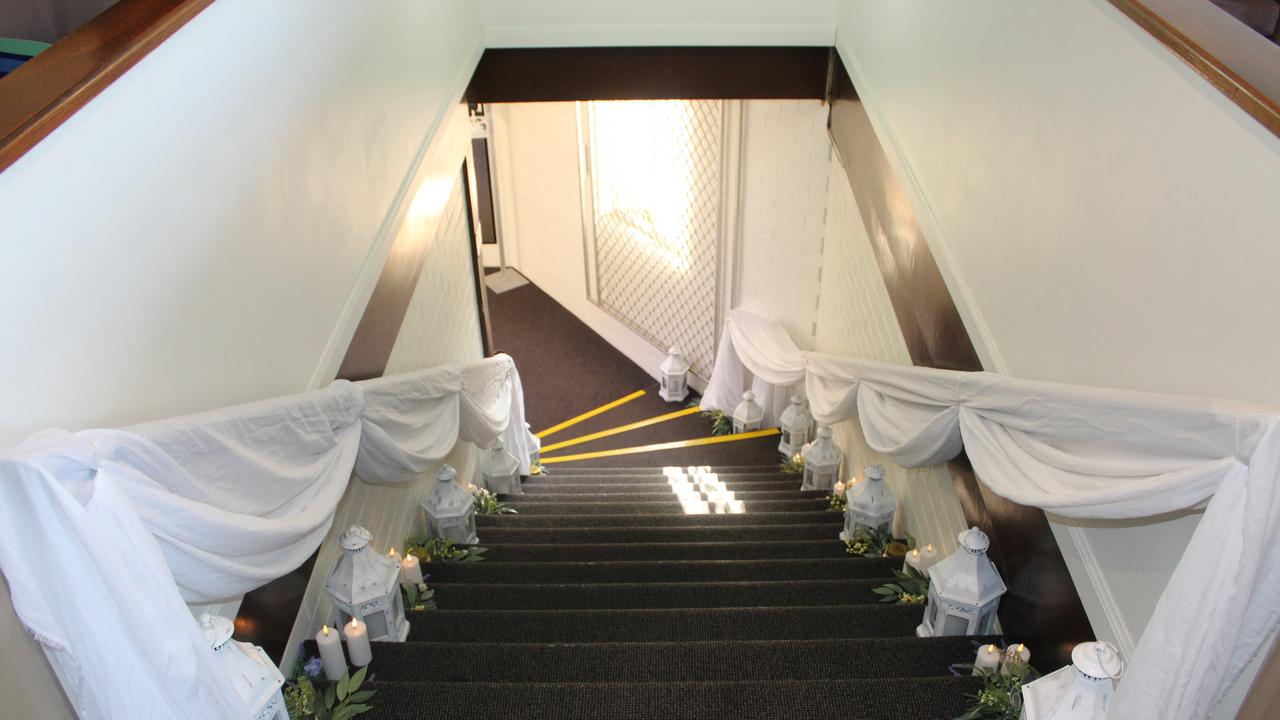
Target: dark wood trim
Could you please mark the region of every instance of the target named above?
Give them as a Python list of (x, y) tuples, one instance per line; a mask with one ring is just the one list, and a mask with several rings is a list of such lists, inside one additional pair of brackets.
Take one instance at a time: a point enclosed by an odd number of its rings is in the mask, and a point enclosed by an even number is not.
[(468, 103), (649, 99), (823, 99), (830, 48), (822, 47), (599, 47), (579, 48), (486, 49), (465, 92)]
[(1108, 0), (1118, 9), (1149, 33), (1271, 132), (1280, 136), (1280, 63), (1276, 62), (1280, 49), (1245, 25), (1206, 1), (1199, 3), (1171, 2), (1167, 0)]
[(8, 167), (145, 56), (210, 4), (214, 0), (123, 0), (15, 70), (0, 82), (0, 172)]
[(472, 138), (472, 155), (475, 167), (475, 192), (477, 215), (479, 219), (480, 242), (484, 245), (498, 245), (493, 197), (493, 186), (490, 168), (490, 143), (486, 137)]
[[(900, 184), (842, 63), (837, 63), (834, 73), (829, 124), (830, 135), (848, 178), (913, 364), (964, 371), (982, 371), (981, 362)], [(991, 555), (1010, 589), (1001, 602), (1000, 618), (1007, 637), (1035, 648), (1034, 663), (1043, 671), (1067, 665), (1071, 647), (1094, 636), (1071, 576), (1042, 510), (1013, 503), (993, 493), (978, 481), (964, 453), (947, 465), (967, 522), (983, 529), (992, 539)]]
[[(472, 268), (473, 282), (479, 319), (479, 328), (483, 354), (486, 358), (491, 355), (494, 346), (489, 312), (488, 295), (484, 281), (484, 270), (480, 255), (480, 245), (477, 241), (471, 196), (471, 180), (466, 161), (461, 168), (465, 213)], [(475, 162), (479, 162), (480, 158), (475, 156)], [(475, 188), (478, 193), (480, 188)]]

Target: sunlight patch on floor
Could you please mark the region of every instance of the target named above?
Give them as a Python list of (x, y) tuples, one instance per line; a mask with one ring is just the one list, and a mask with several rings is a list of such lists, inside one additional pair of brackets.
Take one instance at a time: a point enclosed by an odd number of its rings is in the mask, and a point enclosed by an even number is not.
[(726, 484), (707, 466), (680, 468), (668, 466), (663, 469), (673, 494), (677, 497), (685, 514), (741, 514), (747, 511), (744, 501), (736, 499), (734, 491), (728, 490)]

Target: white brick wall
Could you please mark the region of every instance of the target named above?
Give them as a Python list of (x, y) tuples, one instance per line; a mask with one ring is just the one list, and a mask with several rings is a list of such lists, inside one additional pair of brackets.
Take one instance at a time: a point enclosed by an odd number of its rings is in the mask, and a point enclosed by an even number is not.
[[(910, 358), (861, 217), (843, 169), (833, 157), (825, 227), (826, 243), (815, 349), (822, 352), (862, 357), (885, 362), (910, 364)], [(886, 478), (897, 497), (901, 530), (913, 534), (921, 544), (933, 542), (944, 554), (956, 549), (956, 535), (965, 528), (964, 518), (951, 480), (942, 466), (906, 470), (867, 446), (856, 419), (835, 426), (836, 439), (847, 454), (849, 467), (859, 470), (870, 463), (881, 463), (887, 470)]]
[(744, 103), (744, 130), (742, 154), (741, 225), (737, 305), (780, 321), (800, 347), (812, 348), (823, 259), (824, 219), (831, 152), (826, 130), (827, 108), (818, 100), (754, 100)]

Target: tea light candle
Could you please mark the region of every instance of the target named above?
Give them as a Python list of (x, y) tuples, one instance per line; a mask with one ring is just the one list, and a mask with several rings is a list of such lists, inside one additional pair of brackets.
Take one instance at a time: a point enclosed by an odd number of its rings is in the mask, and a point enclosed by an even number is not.
[(400, 562), (401, 572), (401, 583), (416, 585), (422, 583), (424, 580), (421, 570), (419, 558), (411, 554), (406, 554)]
[(347, 669), (347, 665), (345, 656), (337, 630), (332, 630), (325, 624), (315, 637), (323, 665), (325, 677), (330, 681), (338, 681)]
[(1019, 643), (1015, 645), (1010, 645), (1005, 651), (1005, 655), (1001, 667), (1001, 673), (1006, 674), (1012, 671), (1014, 661), (1019, 661), (1023, 664), (1028, 664), (1031, 654), (1024, 644)]
[(366, 626), (354, 617), (351, 622), (345, 625), (343, 629), (347, 644), (347, 649), (352, 665), (359, 666), (367, 666), (372, 658), (371, 646)]
[(1001, 667), (1003, 656), (999, 649), (993, 644), (987, 644), (979, 648), (974, 664), (974, 670), (973, 674), (978, 675), (985, 671), (993, 672)]
[(833, 494), (836, 496), (840, 496), (844, 495), (846, 488), (844, 481), (837, 481), (833, 487)]

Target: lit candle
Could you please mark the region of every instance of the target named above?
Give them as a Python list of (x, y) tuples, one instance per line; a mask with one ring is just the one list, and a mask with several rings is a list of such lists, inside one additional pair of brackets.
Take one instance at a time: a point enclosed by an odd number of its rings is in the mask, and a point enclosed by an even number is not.
[(366, 626), (354, 617), (351, 622), (344, 626), (344, 633), (347, 643), (347, 649), (352, 665), (359, 666), (367, 666), (372, 658), (372, 651)]
[(325, 626), (316, 634), (315, 638), (323, 665), (325, 675), (328, 680), (333, 681), (339, 680), (347, 669), (346, 659), (338, 632)]
[(398, 563), (400, 562), (400, 557), (395, 548), (391, 547), (387, 555)]
[(924, 574), (928, 575), (928, 570), (939, 561), (939, 554), (934, 545), (930, 543), (925, 546), (921, 552), (921, 563), (919, 568)]
[(833, 487), (833, 494), (836, 496), (842, 496), (845, 492), (846, 487), (843, 481), (837, 481)]
[(1010, 673), (1014, 666), (1015, 661), (1024, 664), (1029, 663), (1030, 656), (1030, 652), (1024, 644), (1019, 643), (1006, 648), (1003, 662), (1001, 666), (1001, 671), (1004, 675)]
[(912, 568), (919, 572), (926, 577), (928, 576), (928, 568), (924, 563), (925, 557), (918, 548), (912, 550), (905, 555), (904, 562), (903, 572), (907, 572), (908, 567)]
[(974, 662), (974, 670), (973, 674), (978, 675), (984, 671), (993, 672), (1000, 668), (1002, 660), (1002, 654), (998, 648), (993, 644), (989, 644), (980, 647)]
[(400, 563), (401, 571), (401, 583), (416, 585), (422, 583), (424, 579), (421, 571), (419, 559), (415, 556), (407, 553)]

